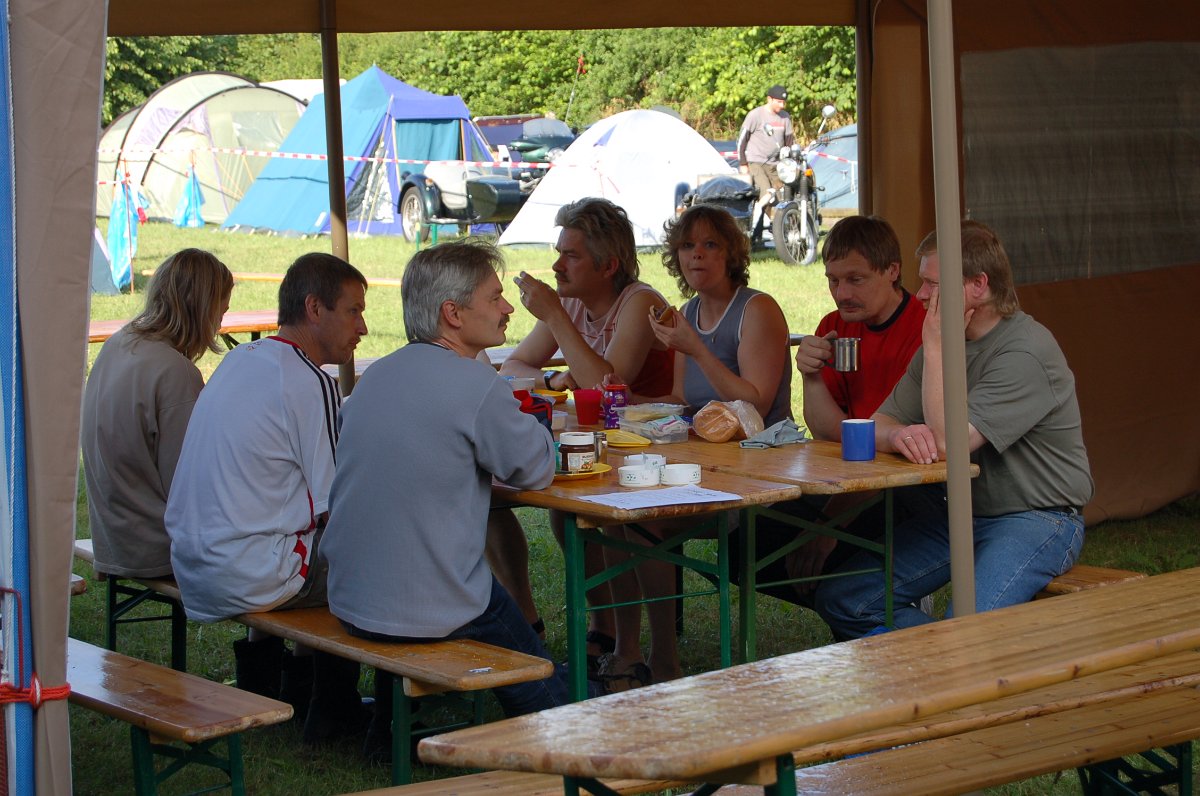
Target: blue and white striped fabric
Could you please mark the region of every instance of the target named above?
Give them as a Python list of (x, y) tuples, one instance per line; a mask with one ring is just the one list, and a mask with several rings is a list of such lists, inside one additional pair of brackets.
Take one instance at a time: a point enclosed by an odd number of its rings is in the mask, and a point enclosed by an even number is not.
[[(0, 585), (20, 592), (22, 615), (18, 622), (16, 600), (3, 599), (3, 664), (6, 680), (21, 688), (28, 687), (28, 674), (32, 671), (29, 613), (28, 523), (25, 484), (24, 418), (16, 267), (11, 77), (9, 51), (8, 0), (0, 0), (0, 143), (0, 313), (0, 434), (3, 439), (3, 455), (0, 459), (0, 567)], [(26, 703), (5, 706), (4, 716), (9, 766), (8, 793), (21, 795), (34, 793), (32, 710)], [(25, 660), (18, 661), (19, 651), (24, 653)], [(27, 680), (18, 681), (22, 671)]]

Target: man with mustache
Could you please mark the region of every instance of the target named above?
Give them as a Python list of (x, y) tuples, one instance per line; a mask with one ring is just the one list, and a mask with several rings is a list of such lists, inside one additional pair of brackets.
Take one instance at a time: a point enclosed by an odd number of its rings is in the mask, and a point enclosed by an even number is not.
[[(657, 290), (640, 280), (634, 232), (625, 210), (604, 198), (585, 198), (560, 207), (554, 221), (561, 229), (556, 248), (559, 256), (553, 264), (554, 286), (524, 272), (515, 277), (522, 304), (537, 320), (532, 332), (522, 340), (500, 370), (501, 375), (538, 378), (539, 386), (557, 390), (599, 387), (606, 379), (626, 384), (633, 403), (642, 397), (667, 395), (672, 390), (674, 352), (655, 338), (648, 321), (650, 310), (663, 311), (669, 304)], [(492, 513), (488, 557), (496, 573), (514, 595), (530, 623), (541, 629), (528, 578), (528, 548), (522, 527), (510, 509), (498, 509)], [(589, 660), (595, 664), (600, 654), (614, 650), (615, 621), (611, 610), (589, 612)], [(588, 577), (603, 569), (603, 555), (599, 546), (590, 545), (585, 552)], [(607, 583), (587, 593), (591, 604), (612, 604)], [(563, 371), (541, 369), (559, 349), (569, 368)], [(561, 545), (563, 523), (557, 512), (551, 512), (551, 527)]]
[[(925, 308), (900, 284), (901, 258), (899, 241), (889, 222), (877, 216), (847, 216), (829, 230), (822, 247), (828, 286), (838, 309), (823, 317), (814, 334), (802, 338), (794, 360), (802, 376), (804, 421), (814, 439), (840, 441), (842, 420), (870, 418), (905, 372), (910, 360), (921, 344)], [(758, 579), (763, 582), (820, 575), (856, 549), (853, 545), (839, 544), (831, 537), (818, 537), (759, 573)], [(851, 509), (860, 496), (828, 500), (814, 496), (774, 507), (812, 521), (826, 521)], [(796, 528), (766, 519), (759, 521), (756, 543), (759, 559), (795, 538)], [(833, 368), (833, 338), (860, 338), (859, 370), (841, 373)], [(863, 536), (875, 536), (883, 530), (878, 510), (843, 519), (842, 526)], [(762, 590), (766, 593), (810, 606), (811, 583), (795, 589), (785, 585)]]
[[(554, 447), (550, 432), (531, 415), (522, 413), (509, 385), (478, 355), (486, 348), (502, 344), (513, 307), (505, 298), (498, 274), (503, 259), (493, 245), (476, 242), (452, 242), (419, 251), (405, 268), (401, 288), (407, 345), (371, 365), (343, 410), (337, 464), (332, 488), (330, 520), (320, 549), (329, 566), (329, 608), (353, 636), (384, 641), (421, 642), (452, 638), (468, 638), (545, 658), (550, 656), (506, 589), (494, 577), (483, 554), (493, 478), (526, 490), (548, 487), (554, 475)], [(520, 715), (568, 702), (565, 678), (561, 671), (545, 680), (495, 689), (506, 716)], [(367, 740), (368, 751), (386, 749), (391, 713), (378, 710)], [(376, 689), (377, 705), (391, 705), (391, 694)]]
[[(188, 618), (204, 622), (219, 621), (242, 613), (325, 605), (325, 572), (316, 557), (328, 510), (328, 496), (333, 477), (340, 399), (336, 383), (320, 366), (347, 362), (367, 330), (364, 319), (366, 279), (355, 267), (331, 254), (311, 253), (299, 257), (289, 268), (279, 288), (279, 330), (276, 335), (239, 346), (228, 352), (199, 396), (191, 416), (167, 504), (165, 522), (171, 541), (171, 561)], [(286, 654), (282, 640), (251, 629), (247, 638), (234, 643), (238, 686), (294, 703), (298, 719), (308, 709), (303, 740), (312, 744), (366, 727), (358, 689), (358, 664), (322, 654)]]

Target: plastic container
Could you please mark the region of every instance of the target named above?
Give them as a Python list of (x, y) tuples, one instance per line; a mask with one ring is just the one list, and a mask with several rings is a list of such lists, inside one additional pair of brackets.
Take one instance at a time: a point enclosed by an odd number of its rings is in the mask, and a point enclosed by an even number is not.
[(618, 416), (619, 421), (646, 422), (674, 415), (683, 415), (687, 408), (683, 405), (663, 403), (644, 403), (615, 407), (614, 410)]
[(643, 422), (636, 421), (622, 420), (619, 426), (622, 430), (642, 436), (657, 444), (683, 442), (688, 439), (690, 425), (676, 415)]

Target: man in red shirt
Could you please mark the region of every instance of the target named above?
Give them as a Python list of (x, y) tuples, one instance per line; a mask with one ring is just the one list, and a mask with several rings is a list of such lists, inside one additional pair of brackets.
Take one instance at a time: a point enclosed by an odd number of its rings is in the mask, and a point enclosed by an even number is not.
[[(920, 344), (925, 308), (900, 285), (901, 258), (899, 242), (889, 222), (878, 217), (851, 216), (838, 221), (827, 235), (822, 249), (829, 289), (838, 309), (823, 317), (814, 335), (805, 336), (797, 348), (796, 365), (802, 375), (804, 419), (814, 439), (840, 441), (842, 420), (870, 418), (902, 376)], [(858, 371), (840, 372), (832, 368), (833, 338), (860, 338), (860, 362)]]
[[(842, 420), (870, 418), (906, 371), (909, 362), (921, 344), (925, 307), (900, 285), (901, 259), (899, 240), (889, 223), (878, 216), (850, 216), (836, 223), (827, 234), (822, 249), (829, 289), (838, 308), (822, 319), (814, 334), (803, 337), (796, 352), (796, 366), (802, 375), (804, 419), (811, 435), (818, 440), (840, 441)], [(857, 548), (823, 536), (808, 542), (758, 573), (760, 583), (822, 574)], [(864, 497), (858, 494), (825, 499), (817, 496), (774, 506), (779, 510), (816, 523), (852, 510)], [(764, 518), (758, 522), (756, 541), (758, 559), (795, 539), (798, 528)], [(859, 369), (842, 373), (833, 368), (833, 339), (859, 338)], [(876, 536), (882, 529), (882, 517), (870, 510), (841, 521), (841, 527), (864, 536)], [(765, 593), (807, 605), (813, 583), (763, 588)]]

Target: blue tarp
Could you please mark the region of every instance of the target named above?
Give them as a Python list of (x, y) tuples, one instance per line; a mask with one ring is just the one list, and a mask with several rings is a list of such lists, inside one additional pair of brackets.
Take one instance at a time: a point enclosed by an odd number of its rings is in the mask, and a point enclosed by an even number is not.
[(811, 155), (809, 161), (813, 171), (816, 184), (825, 188), (820, 194), (821, 207), (858, 211), (858, 172), (857, 125), (853, 124), (832, 131), (822, 136), (812, 148), (815, 152), (830, 156)]
[(202, 228), (205, 224), (201, 212), (201, 208), (205, 201), (201, 191), (201, 187), (194, 166), (188, 168), (188, 179), (180, 196), (173, 218), (173, 222), (177, 227), (196, 228)]
[[(405, 84), (373, 66), (341, 87), (341, 107), (344, 154), (348, 156), (395, 158), (406, 160), (462, 160), (465, 137), (469, 160), (488, 150), (469, 120), (469, 111), (460, 97), (435, 95)], [(323, 159), (272, 158), (221, 227), (269, 231), (291, 235), (311, 235), (329, 232), (327, 160)], [(352, 234), (402, 234), (397, 204), (402, 173), (424, 170), (421, 164), (378, 164), (362, 161), (347, 161), (345, 166), (349, 229)], [(326, 155), (324, 96), (315, 97), (278, 152), (317, 155)]]

